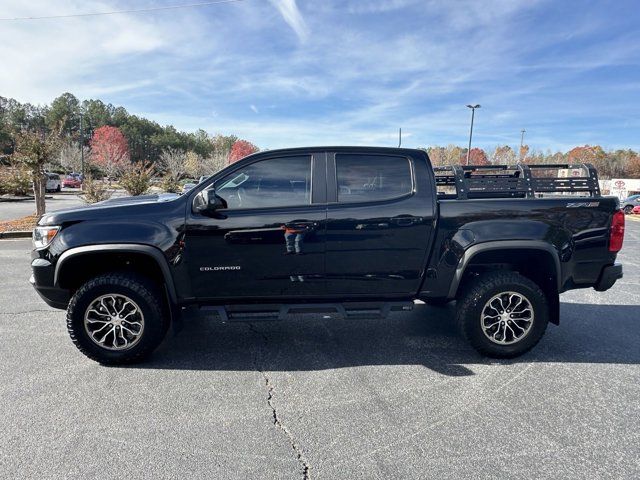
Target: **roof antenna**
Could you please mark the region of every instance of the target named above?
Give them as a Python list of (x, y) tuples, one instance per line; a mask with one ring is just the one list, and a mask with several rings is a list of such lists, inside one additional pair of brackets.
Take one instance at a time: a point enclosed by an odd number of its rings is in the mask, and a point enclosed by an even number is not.
[(402, 140), (402, 129), (400, 126), (399, 131), (399, 139), (398, 148), (402, 147), (401, 146)]

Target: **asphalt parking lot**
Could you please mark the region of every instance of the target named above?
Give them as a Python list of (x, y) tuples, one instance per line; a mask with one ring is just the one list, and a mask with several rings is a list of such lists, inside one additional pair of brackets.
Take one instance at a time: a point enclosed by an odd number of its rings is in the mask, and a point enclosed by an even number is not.
[[(47, 193), (46, 198), (46, 203), (47, 211), (52, 211), (69, 208), (74, 208), (85, 204), (77, 195), (78, 189), (66, 191), (66, 188), (64, 193)], [(35, 213), (35, 203), (32, 199), (14, 202), (0, 202), (0, 221), (15, 219), (27, 216)]]
[(628, 221), (625, 245), (619, 257), (625, 266), (625, 277), (607, 292), (575, 291), (562, 295), (562, 325), (550, 327), (537, 349), (514, 361), (490, 361), (477, 355), (457, 334), (449, 321), (453, 310), (419, 306), (411, 314), (397, 314), (386, 320), (335, 320), (318, 318), (267, 323), (223, 325), (204, 318), (189, 318), (180, 332), (171, 334), (149, 362), (129, 368), (104, 368), (80, 355), (67, 337), (63, 312), (48, 308), (29, 286), (29, 240), (0, 240), (0, 476), (6, 478), (251, 478), (313, 479), (398, 478), (639, 478), (640, 467), (640, 221)]

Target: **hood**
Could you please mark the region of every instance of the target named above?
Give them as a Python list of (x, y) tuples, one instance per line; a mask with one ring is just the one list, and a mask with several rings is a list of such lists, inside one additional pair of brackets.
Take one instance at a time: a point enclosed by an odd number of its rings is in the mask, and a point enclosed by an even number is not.
[(171, 201), (181, 196), (176, 193), (161, 193), (163, 194), (158, 194), (134, 196), (111, 198), (107, 200), (90, 205), (92, 207), (107, 205), (127, 205), (143, 203), (153, 203)]
[(73, 222), (91, 219), (102, 219), (108, 216), (111, 217), (118, 215), (136, 214), (148, 206), (154, 206), (160, 204), (177, 200), (184, 197), (178, 194), (168, 193), (127, 197), (117, 197), (93, 204), (46, 213), (40, 218), (38, 225), (59, 225), (66, 222)]

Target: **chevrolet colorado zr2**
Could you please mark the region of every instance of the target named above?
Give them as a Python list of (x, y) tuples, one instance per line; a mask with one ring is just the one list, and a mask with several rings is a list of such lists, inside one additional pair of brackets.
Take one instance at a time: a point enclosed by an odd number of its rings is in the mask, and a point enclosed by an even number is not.
[[(67, 310), (67, 326), (72, 340), (84, 355), (104, 364), (124, 364), (144, 359), (161, 343), (171, 323), (188, 307), (206, 310), (225, 321), (284, 318), (291, 314), (329, 312), (334, 318), (383, 317), (392, 311), (410, 310), (417, 300), (433, 305), (456, 301), (455, 320), (463, 337), (482, 354), (494, 357), (514, 357), (531, 349), (542, 337), (549, 322), (559, 324), (559, 293), (583, 287), (606, 291), (622, 276), (622, 266), (615, 261), (624, 236), (624, 215), (616, 198), (600, 196), (597, 173), (591, 165), (524, 165), (455, 166), (433, 168), (424, 150), (365, 147), (313, 147), (259, 152), (231, 165), (181, 195), (156, 195), (113, 199), (82, 208), (46, 213), (35, 228), (31, 283), (49, 306)], [(563, 176), (562, 172), (583, 172), (578, 176)]]

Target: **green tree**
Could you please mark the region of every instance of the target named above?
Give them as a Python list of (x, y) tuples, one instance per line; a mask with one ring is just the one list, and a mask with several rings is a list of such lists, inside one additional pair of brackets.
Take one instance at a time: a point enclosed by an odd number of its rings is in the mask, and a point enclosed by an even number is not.
[(54, 99), (46, 115), (46, 126), (50, 129), (60, 128), (62, 133), (70, 136), (79, 129), (79, 124), (80, 102), (73, 94), (67, 92)]
[(211, 155), (214, 151), (214, 145), (212, 140), (208, 133), (202, 129), (198, 129), (195, 133), (188, 134), (189, 150), (192, 150), (202, 157), (207, 157)]
[(83, 120), (85, 132), (89, 132), (89, 137), (94, 130), (103, 126), (112, 125), (115, 108), (112, 104), (106, 104), (100, 100), (83, 100), (81, 110), (84, 116)]

